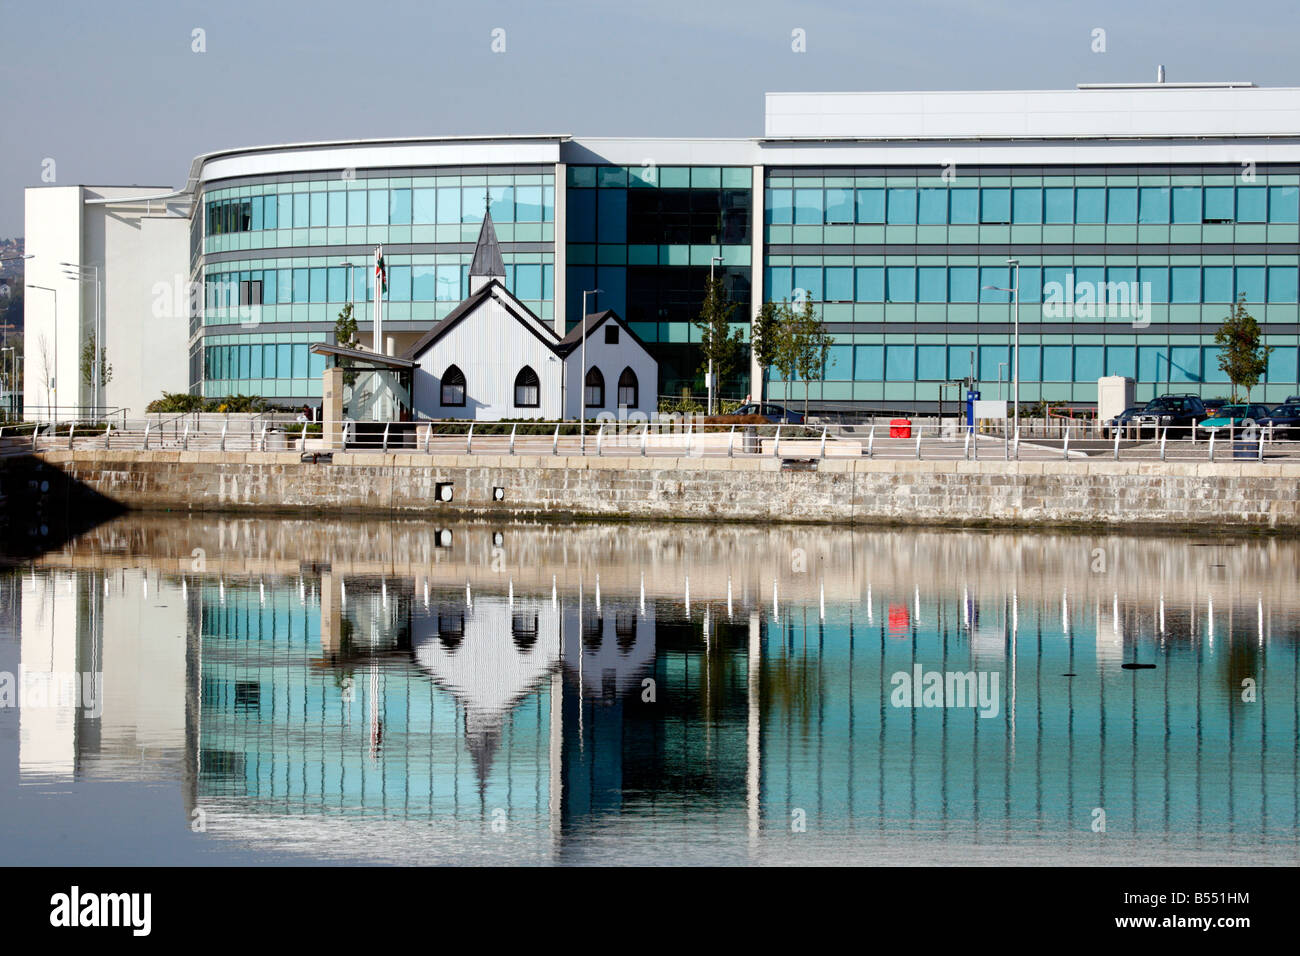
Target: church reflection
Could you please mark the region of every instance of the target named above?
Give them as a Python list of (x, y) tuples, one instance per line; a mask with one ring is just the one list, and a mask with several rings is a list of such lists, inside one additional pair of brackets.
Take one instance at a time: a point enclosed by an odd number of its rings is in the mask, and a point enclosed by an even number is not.
[[(1284, 590), (1150, 593), (1140, 580), (1091, 581), (1070, 575), (1066, 553), (1035, 557), (1062, 572), (1025, 581), (989, 560), (989, 539), (972, 538), (963, 553), (941, 535), (919, 542), (912, 561), (883, 563), (898, 547), (888, 536), (856, 536), (864, 561), (825, 563), (813, 572), (786, 570), (783, 547), (757, 546), (731, 569), (683, 551), (637, 561), (545, 559), (540, 571), (485, 571), (474, 556), (500, 535), (460, 529), (456, 557), (394, 572), (324, 562), (253, 570), (102, 569), (56, 558), (7, 581), (20, 590), (23, 668), (103, 672), (104, 712), (92, 717), (75, 707), (23, 709), (19, 768), (24, 779), (123, 776), (131, 767), (184, 781), (187, 819), (200, 815), (214, 838), (264, 841), (315, 852), (340, 841), (381, 859), (419, 834), (440, 833), (426, 860), (447, 859), (457, 841), (508, 832), (506, 860), (582, 860), (589, 845), (633, 822), (672, 840), (703, 824), (743, 848), (790, 841), (792, 814), (804, 813), (811, 829), (852, 840), (905, 833), (931, 840), (1086, 843), (1096, 807), (1106, 810), (1109, 832), (1196, 847), (1218, 843), (1295, 857), (1300, 603)], [(982, 718), (974, 708), (897, 706), (897, 676), (922, 671), (996, 673), (997, 713)]]

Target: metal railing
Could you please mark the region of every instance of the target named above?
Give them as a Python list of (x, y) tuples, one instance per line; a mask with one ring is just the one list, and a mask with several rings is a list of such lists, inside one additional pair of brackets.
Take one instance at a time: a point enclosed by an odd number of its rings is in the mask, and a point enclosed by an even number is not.
[(142, 421), (88, 426), (75, 423), (0, 426), (0, 449), (9, 454), (87, 448), (151, 450), (292, 452), (317, 458), (341, 451), (438, 455), (559, 456), (694, 458), (771, 458), (786, 461), (811, 461), (846, 458), (936, 460), (1076, 461), (1119, 460), (1176, 461), (1300, 461), (1300, 441), (1284, 439), (1271, 429), (1194, 429), (1188, 437), (1169, 427), (1138, 441), (1117, 431), (1104, 439), (1087, 427), (1062, 429), (1059, 437), (1036, 437), (1023, 428), (1008, 435), (983, 433), (946, 422), (938, 426), (826, 425), (710, 425), (692, 421), (614, 422), (533, 421), (529, 422), (344, 422), (341, 428), (301, 435), (301, 425), (241, 420), (198, 429), (186, 414), (160, 422)]

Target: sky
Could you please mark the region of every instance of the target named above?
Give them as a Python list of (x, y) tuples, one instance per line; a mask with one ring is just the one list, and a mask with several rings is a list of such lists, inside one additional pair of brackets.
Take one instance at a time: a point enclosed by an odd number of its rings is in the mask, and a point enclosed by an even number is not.
[[(1300, 86), (1300, 63), (1295, 54), (1300, 7), (1291, 0), (1225, 3), (1220, 0), (934, 0), (781, 2), (776, 0), (492, 0), (374, 3), (290, 0), (134, 0), (121, 4), (72, 0), (0, 0), (0, 136), (0, 238), (23, 234), (23, 190), (52, 172), (55, 184), (181, 186), (194, 155), (215, 149), (312, 140), (390, 136), (542, 133), (599, 136), (760, 136), (763, 131), (763, 94), (768, 91), (875, 90), (1063, 89), (1081, 82), (1154, 81), (1157, 64), (1165, 64), (1168, 80), (1249, 80), (1263, 86)], [(794, 30), (804, 30), (805, 52), (792, 50)]]

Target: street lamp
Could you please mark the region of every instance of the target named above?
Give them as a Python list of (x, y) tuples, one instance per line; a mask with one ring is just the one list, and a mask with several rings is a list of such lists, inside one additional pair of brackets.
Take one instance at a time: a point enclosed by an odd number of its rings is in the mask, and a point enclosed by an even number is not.
[(54, 411), (57, 407), (58, 344), (57, 321), (57, 290), (51, 287), (29, 284), (27, 288), (51, 292), (54, 297), (54, 336), (54, 376), (48, 376), (48, 369), (46, 372), (48, 377), (47, 388), (53, 395), (50, 405), (47, 411), (53, 417)]
[(580, 360), (582, 381), (580, 385), (581, 391), (580, 436), (580, 448), (585, 454), (585, 421), (586, 399), (586, 378), (587, 372), (585, 360), (585, 347), (587, 327), (587, 295), (602, 293), (602, 289), (598, 289), (583, 291), (583, 313), (581, 319), (581, 356)]
[(1019, 402), (1019, 363), (1018, 359), (1019, 333), (1019, 259), (1010, 258), (1005, 262), (1014, 268), (1014, 280), (1010, 288), (1005, 288), (993, 286), (982, 286), (986, 290), (1007, 292), (1012, 294), (1014, 304), (1012, 369), (1013, 373), (1012, 395), (1013, 407), (1013, 434), (1018, 434)]
[[(708, 358), (708, 414), (714, 414), (714, 360), (710, 354)], [(723, 256), (711, 256), (708, 260), (708, 291), (714, 289), (714, 264), (723, 261)]]
[(90, 278), (94, 282), (95, 294), (94, 346), (91, 363), (92, 395), (93, 412), (98, 418), (103, 388), (103, 368), (102, 357), (105, 351), (104, 332), (101, 326), (102, 319), (101, 304), (101, 285), (99, 275), (99, 266), (60, 262), (65, 268), (65, 275), (80, 281)]

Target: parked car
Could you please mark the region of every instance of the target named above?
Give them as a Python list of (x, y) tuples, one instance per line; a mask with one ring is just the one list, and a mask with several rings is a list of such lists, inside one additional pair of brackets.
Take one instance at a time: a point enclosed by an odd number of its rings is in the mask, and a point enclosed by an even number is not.
[(1257, 420), (1261, 426), (1272, 426), (1273, 436), (1282, 439), (1293, 439), (1300, 438), (1300, 402), (1292, 402), (1288, 402), (1275, 407), (1265, 416)]
[(1118, 415), (1105, 422), (1103, 426), (1103, 433), (1108, 437), (1112, 437), (1118, 428), (1121, 432), (1128, 426), (1133, 419), (1144, 410), (1145, 406), (1135, 406), (1125, 409)]
[(1217, 398), (1211, 398), (1203, 399), (1203, 403), (1209, 413), (1213, 414), (1225, 406), (1233, 402), (1230, 398), (1219, 397)]
[(804, 424), (804, 418), (801, 414), (790, 411), (780, 405), (769, 403), (752, 403), (741, 406), (732, 413), (736, 415), (760, 415), (767, 418), (769, 422), (776, 424)]
[(1139, 437), (1148, 432), (1153, 436), (1158, 435), (1162, 429), (1168, 429), (1171, 436), (1181, 434), (1188, 435), (1192, 433), (1193, 424), (1209, 417), (1204, 402), (1197, 396), (1189, 394), (1182, 395), (1164, 395), (1151, 400), (1133, 420), (1137, 428)]
[(1224, 406), (1207, 418), (1199, 423), (1198, 427), (1207, 433), (1221, 429), (1240, 428), (1244, 422), (1249, 420), (1258, 423), (1260, 419), (1269, 416), (1269, 410), (1267, 406), (1259, 404), (1236, 404)]

